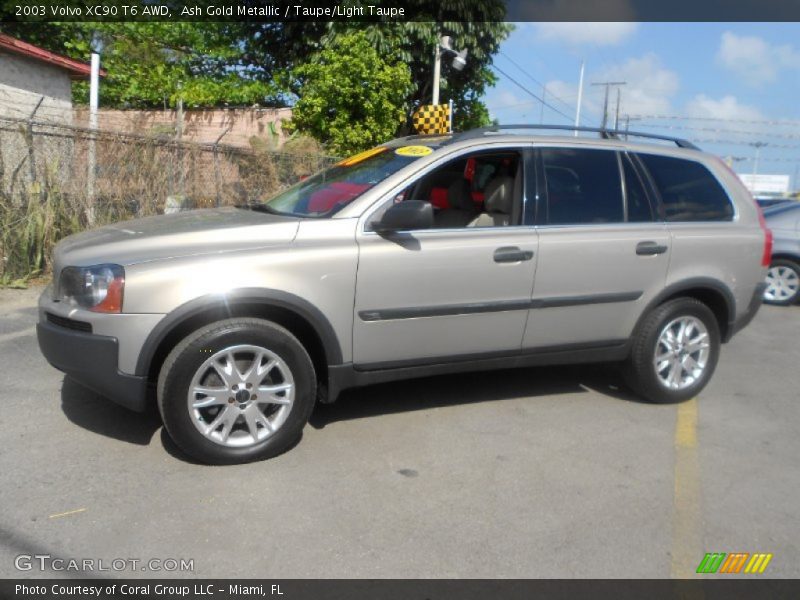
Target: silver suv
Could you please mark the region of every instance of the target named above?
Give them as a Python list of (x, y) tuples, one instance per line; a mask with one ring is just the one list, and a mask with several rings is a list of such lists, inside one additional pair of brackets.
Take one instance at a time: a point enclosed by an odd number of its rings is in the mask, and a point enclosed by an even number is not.
[(526, 131), (532, 127), (509, 126), (445, 135), (401, 138), (347, 159), (261, 203), (153, 217), (116, 224), (64, 239), (55, 250), (53, 284), (40, 297), (39, 345), (48, 361), (86, 386), (133, 410), (144, 410), (154, 395), (168, 433), (187, 454), (207, 463), (235, 463), (275, 456), (297, 440), (317, 401), (332, 402), (344, 388), (434, 374), (563, 363), (619, 362), (631, 388), (650, 402), (675, 402), (693, 397), (707, 384), (718, 362), (720, 346), (751, 320), (760, 306), (772, 240), (750, 195), (723, 163), (682, 140), (658, 138), (662, 143), (633, 143), (610, 131), (591, 138)]

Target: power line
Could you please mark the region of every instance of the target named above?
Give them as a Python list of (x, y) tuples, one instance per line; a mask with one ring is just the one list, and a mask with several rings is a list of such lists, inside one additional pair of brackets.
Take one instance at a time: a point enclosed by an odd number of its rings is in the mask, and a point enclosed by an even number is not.
[[(540, 86), (544, 89), (546, 89), (546, 84), (538, 80), (534, 77), (525, 69), (508, 55), (508, 54), (501, 50), (500, 53), (504, 57), (521, 72), (535, 83)], [(560, 102), (567, 108), (571, 110), (574, 108), (562, 98), (550, 92), (550, 96), (556, 100)]]
[(639, 119), (656, 120), (686, 120), (731, 122), (745, 124), (778, 125), (782, 125), (800, 127), (800, 120), (769, 120), (741, 119), (714, 117), (684, 116), (676, 115), (652, 115), (632, 114), (631, 117), (635, 117)]
[(657, 128), (672, 130), (676, 130), (699, 131), (713, 133), (725, 133), (746, 135), (762, 137), (770, 137), (784, 139), (800, 139), (800, 134), (789, 134), (773, 133), (764, 131), (746, 130), (740, 130), (720, 128), (693, 127), (689, 126), (643, 123), (638, 126), (644, 127)]
[(487, 107), (491, 110), (496, 111), (525, 106), (538, 105), (541, 103), (537, 101), (527, 101), (518, 103), (502, 105), (501, 106)]
[(497, 66), (493, 64), (492, 67), (509, 80), (535, 99), (558, 114), (571, 121), (573, 118), (567, 115), (555, 107), (546, 102), (541, 98)]
[[(748, 141), (740, 140), (709, 139), (693, 139), (689, 140), (695, 143), (710, 144), (742, 145), (751, 145), (752, 142)], [(774, 144), (769, 144), (769, 148), (782, 149), (796, 149), (800, 148), (800, 145)]]

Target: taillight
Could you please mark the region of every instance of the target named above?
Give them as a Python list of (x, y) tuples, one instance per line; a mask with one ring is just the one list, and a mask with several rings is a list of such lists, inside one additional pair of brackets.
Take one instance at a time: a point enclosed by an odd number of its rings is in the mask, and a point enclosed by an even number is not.
[(765, 235), (764, 242), (764, 247), (761, 262), (761, 266), (766, 267), (770, 266), (773, 243), (773, 236), (772, 231), (768, 228), (764, 218), (762, 208), (757, 204), (759, 223)]

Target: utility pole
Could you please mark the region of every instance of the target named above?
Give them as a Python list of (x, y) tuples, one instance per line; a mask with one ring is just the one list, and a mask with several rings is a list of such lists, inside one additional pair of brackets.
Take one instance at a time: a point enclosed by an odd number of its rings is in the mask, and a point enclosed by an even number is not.
[(753, 142), (749, 144), (751, 146), (755, 148), (755, 153), (753, 169), (753, 175), (757, 175), (758, 171), (758, 164), (760, 153), (760, 149), (768, 145), (766, 142), (762, 142)]
[(625, 117), (625, 138), (627, 141), (628, 137), (628, 133), (631, 121), (641, 120), (641, 118), (639, 117), (631, 117), (630, 114), (626, 114)]
[(621, 82), (594, 82), (591, 84), (592, 86), (599, 85), (605, 86), (603, 117), (601, 129), (606, 129), (607, 124), (608, 120), (608, 111), (609, 89), (612, 86), (620, 86), (625, 85), (628, 83), (623, 81)]
[(618, 131), (619, 125), (619, 120), (620, 102), (621, 92), (619, 87), (617, 87), (617, 96), (616, 103), (615, 120), (614, 129)]
[[(584, 74), (585, 64), (583, 60), (581, 64), (579, 80), (577, 104), (575, 122), (575, 126), (576, 128), (580, 126), (580, 116), (583, 90)], [(574, 133), (574, 136), (577, 137), (578, 133), (577, 128)]]

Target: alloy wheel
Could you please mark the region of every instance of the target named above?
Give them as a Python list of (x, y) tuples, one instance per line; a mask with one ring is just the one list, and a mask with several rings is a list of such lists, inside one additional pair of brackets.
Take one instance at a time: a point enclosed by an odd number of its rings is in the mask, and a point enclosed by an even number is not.
[(764, 299), (770, 301), (785, 302), (790, 298), (797, 295), (800, 284), (800, 277), (796, 270), (784, 265), (775, 265), (770, 267), (767, 272), (766, 279), (767, 287), (764, 293)]
[(692, 316), (683, 316), (670, 321), (662, 330), (657, 339), (653, 363), (659, 382), (665, 387), (672, 390), (683, 390), (694, 384), (702, 377), (707, 365), (710, 353), (710, 340), (708, 330), (701, 320)]
[(187, 399), (192, 421), (199, 432), (209, 440), (228, 447), (244, 447), (253, 445), (273, 435), (283, 425), (291, 410), (295, 392), (295, 383), (293, 375), (286, 362), (273, 352), (263, 347), (251, 345), (236, 345), (217, 351), (198, 368), (191, 381)]

